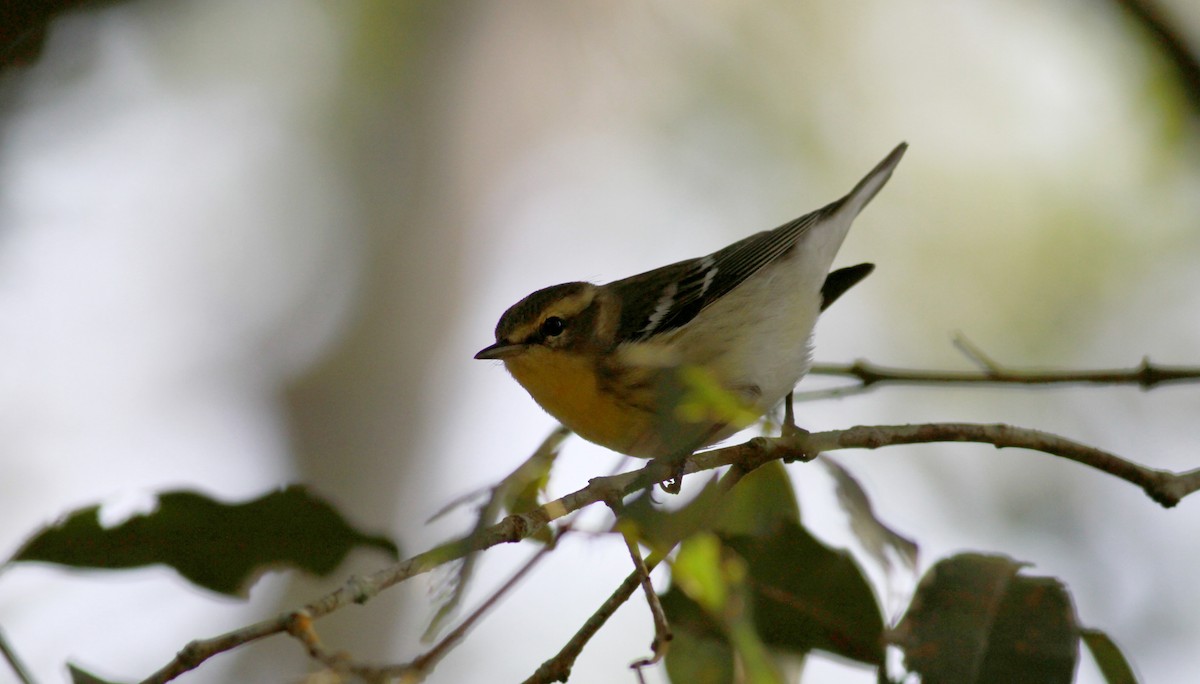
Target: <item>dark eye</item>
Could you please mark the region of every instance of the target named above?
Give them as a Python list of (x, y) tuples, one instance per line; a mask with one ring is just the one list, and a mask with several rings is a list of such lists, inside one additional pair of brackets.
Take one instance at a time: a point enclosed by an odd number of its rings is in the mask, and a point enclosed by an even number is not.
[(550, 316), (542, 324), (540, 328), (540, 334), (546, 338), (559, 336), (565, 330), (566, 324), (562, 318), (555, 316)]

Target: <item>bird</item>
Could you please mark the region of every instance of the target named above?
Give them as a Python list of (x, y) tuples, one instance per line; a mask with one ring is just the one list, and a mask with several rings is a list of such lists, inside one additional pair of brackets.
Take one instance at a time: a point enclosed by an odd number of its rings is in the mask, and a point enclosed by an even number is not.
[(705, 256), (681, 261), (602, 285), (577, 280), (536, 290), (503, 312), (494, 330), (495, 341), (475, 354), (476, 359), (501, 361), (511, 375), (545, 411), (582, 438), (624, 455), (665, 460), (678, 470), (671, 491), (677, 491), (685, 459), (697, 450), (721, 441), (754, 422), (785, 400), (812, 365), (813, 329), (819, 313), (874, 270), (870, 263), (829, 271), (853, 220), (886, 184), (908, 147), (901, 142), (842, 198), (776, 228), (754, 234)]

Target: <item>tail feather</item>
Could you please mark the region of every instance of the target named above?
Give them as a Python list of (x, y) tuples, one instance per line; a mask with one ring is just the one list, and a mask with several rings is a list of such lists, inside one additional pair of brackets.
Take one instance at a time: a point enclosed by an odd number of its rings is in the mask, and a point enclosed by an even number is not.
[(891, 152), (858, 183), (844, 199), (839, 210), (849, 210), (851, 218), (856, 216), (874, 197), (890, 178), (894, 169), (902, 158), (907, 148), (907, 143), (902, 142)]
[(822, 301), (820, 309), (824, 311), (844, 293), (871, 273), (874, 269), (874, 265), (870, 263), (864, 263), (853, 266), (842, 268), (831, 272), (827, 275), (821, 290)]

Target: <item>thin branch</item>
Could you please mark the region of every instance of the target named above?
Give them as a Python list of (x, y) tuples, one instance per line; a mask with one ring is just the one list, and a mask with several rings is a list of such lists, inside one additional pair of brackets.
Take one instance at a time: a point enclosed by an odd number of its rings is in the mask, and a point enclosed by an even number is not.
[(631, 532), (623, 529), (621, 533), (634, 565), (635, 572), (638, 576), (650, 610), (655, 631), (655, 635), (651, 645), (652, 657), (642, 659), (634, 663), (632, 667), (636, 669), (655, 664), (665, 655), (666, 649), (673, 636), (663, 608), (650, 578), (650, 567), (642, 556), (637, 543)]
[(969, 359), (981, 367), (985, 372), (994, 373), (1001, 371), (1000, 365), (995, 361), (978, 346), (973, 343), (961, 332), (957, 332), (952, 340), (952, 344)]
[[(475, 524), (469, 536), (477, 535), (489, 526), (494, 524), (505, 507), (510, 506), (517, 492), (549, 471), (561, 445), (572, 433), (561, 425), (551, 432), (534, 452), (515, 469), (489, 490), (487, 499), (479, 509)], [(424, 638), (431, 641), (443, 624), (457, 609), (473, 573), (476, 557), (476, 553), (468, 553), (464, 558), (454, 578), (450, 593), (444, 599), (427, 627)], [(452, 506), (465, 503), (461, 496)], [(449, 509), (443, 508), (435, 517), (442, 515)]]
[(367, 682), (422, 681), (443, 657), (458, 644), (483, 616), (506, 595), (554, 548), (554, 544), (546, 544), (455, 628), (424, 653), (407, 663), (394, 665), (370, 665), (354, 663), (347, 653), (329, 651), (322, 645), (313, 625), (312, 616), (303, 611), (294, 612), (286, 631), (303, 644), (308, 655), (334, 672), (352, 675)]
[[(548, 684), (552, 682), (566, 682), (576, 660), (585, 646), (621, 605), (628, 601), (641, 583), (641, 573), (636, 570), (625, 579), (602, 605), (594, 612), (557, 654), (543, 663), (523, 684)], [(736, 464), (721, 478), (718, 486), (723, 494), (729, 492), (749, 470)], [(668, 549), (651, 553), (645, 561), (647, 575), (665, 558), (681, 540), (676, 540)], [(709, 511), (720, 510), (721, 506), (712, 506)]]
[(3, 630), (0, 628), (0, 654), (8, 664), (21, 684), (33, 684), (34, 681), (31, 675), (25, 667), (15, 651), (8, 642)]
[(365, 603), (381, 591), (397, 583), (432, 570), (448, 562), (460, 559), (470, 553), (504, 543), (521, 541), (551, 520), (536, 511), (529, 514), (509, 517), (478, 535), (464, 537), (441, 545), (365, 577), (353, 576), (341, 587), (298, 610), (285, 612), (275, 617), (208, 639), (195, 640), (184, 647), (171, 662), (144, 680), (141, 684), (163, 684), (197, 667), (211, 657), (263, 638), (288, 631), (298, 614), (317, 619), (353, 603)]
[[(1185, 497), (1200, 489), (1200, 468), (1180, 473), (1143, 466), (1108, 452), (1046, 432), (1000, 424), (944, 423), (934, 424), (856, 427), (845, 430), (810, 434), (802, 441), (805, 450), (826, 451), (843, 448), (861, 448), (874, 449), (891, 445), (943, 442), (970, 442), (990, 444), (998, 448), (1021, 448), (1045, 453), (1081, 463), (1139, 486), (1154, 501), (1167, 508), (1173, 507)], [(776, 448), (789, 448), (786, 444)]]
[(865, 360), (858, 360), (851, 364), (814, 364), (809, 374), (854, 378), (861, 384), (849, 389), (870, 388), (885, 384), (935, 385), (1002, 385), (1006, 384), (1029, 385), (1079, 385), (1094, 384), (1117, 385), (1134, 385), (1146, 390), (1168, 383), (1200, 381), (1200, 367), (1168, 366), (1155, 364), (1145, 359), (1137, 366), (1130, 368), (1072, 371), (1017, 369), (1002, 366), (989, 359), (972, 346), (969, 354), (974, 360), (987, 359), (984, 369), (979, 371), (940, 371), (882, 366)]
[[(404, 665), (371, 669), (377, 678), (384, 681), (421, 681), (428, 672), (454, 647), (462, 640), (473, 626), (527, 575), (554, 548), (554, 544), (545, 544), (499, 588), (453, 630), (425, 653)], [(561, 538), (561, 532), (556, 538)]]
[[(1107, 452), (1053, 434), (998, 424), (945, 423), (862, 427), (814, 433), (799, 432), (775, 439), (757, 438), (743, 444), (697, 453), (688, 459), (684, 473), (692, 473), (735, 464), (745, 473), (771, 460), (798, 460), (820, 452), (851, 448), (876, 449), (891, 445), (942, 442), (974, 442), (1039, 451), (1082, 463), (1141, 487), (1151, 499), (1169, 508), (1200, 488), (1200, 469), (1179, 473), (1146, 467)], [(675, 467), (653, 460), (636, 471), (592, 479), (587, 486), (526, 513), (510, 515), (479, 533), (454, 540), (365, 577), (352, 577), (345, 585), (301, 609), (315, 620), (351, 603), (364, 603), (390, 586), (473, 552), (527, 538), (550, 522), (592, 504), (615, 497), (619, 498), (674, 477)], [(270, 635), (286, 631), (297, 610), (225, 634), (190, 643), (169, 663), (142, 684), (162, 684), (195, 667), (214, 655)]]
[[(633, 594), (641, 584), (641, 573), (635, 569), (618, 587), (608, 599), (595, 611), (561, 650), (552, 658), (544, 662), (523, 684), (544, 684), (567, 681), (574, 663), (584, 647), (607, 621)], [(653, 553), (645, 561), (647, 572), (652, 571), (666, 555)]]
[(292, 613), (286, 632), (303, 644), (310, 657), (323, 664), (332, 671), (340, 673), (347, 673), (351, 671), (351, 667), (348, 655), (344, 653), (331, 653), (322, 645), (314, 627), (312, 617), (302, 610)]

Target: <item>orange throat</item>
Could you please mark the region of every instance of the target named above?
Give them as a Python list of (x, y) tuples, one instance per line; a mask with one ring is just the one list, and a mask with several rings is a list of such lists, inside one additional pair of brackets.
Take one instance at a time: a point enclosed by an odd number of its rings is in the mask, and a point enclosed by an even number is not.
[(618, 452), (641, 457), (654, 457), (662, 449), (654, 444), (654, 414), (620, 401), (609, 393), (601, 391), (594, 361), (587, 357), (534, 347), (504, 361), (507, 369), (541, 407), (572, 431), (587, 440)]

